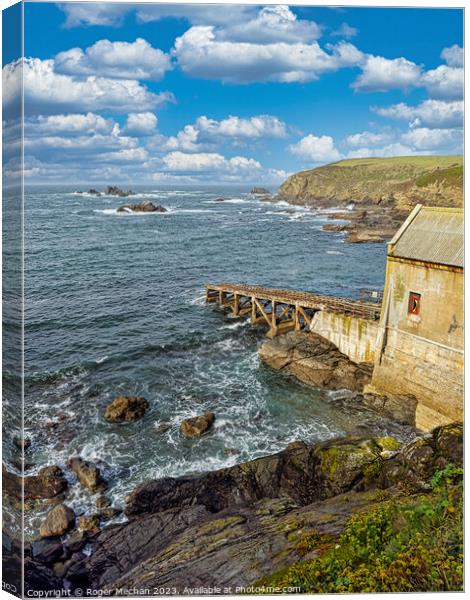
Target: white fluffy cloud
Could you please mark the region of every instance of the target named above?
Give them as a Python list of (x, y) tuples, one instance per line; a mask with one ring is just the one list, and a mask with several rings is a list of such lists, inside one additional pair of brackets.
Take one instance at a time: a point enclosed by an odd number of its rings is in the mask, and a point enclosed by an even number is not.
[(203, 136), (210, 137), (249, 138), (253, 139), (266, 138), (283, 138), (287, 137), (287, 131), (286, 124), (276, 117), (269, 115), (260, 115), (247, 118), (243, 118), (236, 116), (230, 116), (220, 121), (214, 120), (204, 116), (199, 117), (196, 122), (196, 127)]
[(25, 135), (38, 137), (39, 136), (61, 135), (73, 137), (85, 134), (95, 133), (100, 134), (108, 134), (119, 131), (118, 125), (111, 119), (107, 119), (99, 115), (90, 112), (86, 114), (63, 114), (47, 116), (40, 115), (25, 120)]
[(162, 160), (169, 171), (190, 173), (199, 172), (211, 172), (215, 171), (220, 172), (236, 174), (246, 171), (261, 170), (261, 165), (258, 161), (240, 156), (233, 157), (228, 159), (217, 153), (197, 153), (189, 154), (178, 151), (174, 151), (164, 156)]
[(429, 95), (434, 98), (459, 98), (463, 97), (464, 72), (462, 68), (453, 67), (446, 65), (441, 65), (434, 69), (426, 72), (421, 79), (422, 84), (426, 89)]
[(309, 134), (300, 140), (298, 143), (290, 145), (288, 148), (291, 153), (299, 157), (300, 159), (315, 162), (333, 162), (341, 159), (341, 155), (335, 146), (333, 138), (325, 135), (318, 137), (312, 134)]
[(441, 54), (441, 58), (443, 58), (449, 66), (454, 67), (463, 67), (464, 61), (464, 55), (463, 48), (455, 44), (448, 48), (444, 48)]
[(277, 43), (281, 42), (292, 43), (308, 43), (320, 37), (321, 33), (320, 27), (314, 21), (298, 19), (288, 6), (276, 5), (263, 7), (253, 18), (229, 24), (219, 31), (221, 39), (237, 42), (250, 42), (258, 44)]
[(372, 110), (379, 115), (396, 120), (403, 120), (408, 121), (411, 127), (448, 128), (463, 127), (463, 114), (464, 106), (463, 101), (447, 101), (428, 99), (417, 105), (413, 106), (403, 103), (396, 104), (388, 107), (373, 107)]
[(407, 90), (418, 85), (420, 81), (422, 72), (421, 67), (410, 61), (402, 57), (394, 59), (387, 59), (383, 57), (368, 55), (362, 67), (362, 72), (352, 85), (353, 89), (364, 92), (384, 92), (394, 89), (398, 89)]
[(59, 8), (66, 14), (65, 26), (69, 28), (85, 25), (98, 25), (117, 26), (121, 24), (124, 16), (129, 10), (129, 6), (122, 4), (81, 2), (67, 2), (69, 3), (58, 4)]
[(350, 26), (347, 22), (343, 22), (339, 28), (331, 34), (334, 36), (342, 37), (347, 38), (355, 37), (356, 36), (358, 32), (357, 28)]
[(259, 115), (245, 118), (232, 115), (222, 120), (211, 119), (204, 115), (197, 118), (196, 123), (187, 125), (175, 135), (166, 138), (158, 133), (150, 143), (155, 149), (178, 150), (186, 152), (200, 152), (210, 150), (219, 144), (228, 143), (239, 146), (243, 142), (250, 140), (255, 141), (265, 139), (284, 139), (288, 136), (286, 124), (277, 117), (270, 115)]
[[(25, 110), (28, 115), (86, 111), (95, 111), (108, 110), (118, 112), (126, 112), (134, 110), (137, 105), (142, 111), (153, 109), (168, 101), (173, 101), (173, 95), (167, 91), (157, 94), (150, 92), (145, 86), (134, 80), (114, 79), (93, 76), (75, 77), (56, 73), (54, 69), (54, 63), (53, 59), (43, 60), (36, 58), (24, 58), (24, 82)], [(21, 70), (21, 65), (18, 61), (7, 65), (3, 69), (3, 79), (9, 89), (13, 88), (14, 82)], [(7, 109), (10, 102), (14, 101), (14, 96), (8, 95), (4, 100)]]
[(425, 150), (452, 151), (456, 153), (462, 152), (463, 140), (463, 133), (462, 129), (443, 129), (417, 128), (404, 133), (401, 139), (406, 143), (410, 144), (415, 148), (419, 150)]
[(190, 76), (208, 79), (219, 79), (223, 81), (243, 83), (258, 81), (269, 81), (290, 82), (316, 80), (322, 73), (334, 71), (342, 67), (353, 66), (361, 60), (362, 53), (350, 44), (343, 42), (330, 48), (330, 53), (325, 52), (316, 41), (310, 44), (300, 43), (289, 44), (284, 42), (262, 44), (243, 42), (233, 42), (220, 39), (213, 26), (195, 26), (176, 39), (174, 53), (182, 70)]
[(390, 133), (376, 133), (368, 131), (363, 131), (363, 132), (355, 134), (350, 135), (346, 137), (345, 142), (348, 146), (353, 147), (375, 146), (386, 143), (390, 140)]
[(164, 76), (165, 72), (172, 68), (170, 57), (159, 49), (153, 48), (145, 39), (139, 38), (132, 43), (124, 42), (114, 42), (104, 39), (98, 41), (87, 49), (75, 48), (56, 54), (54, 68), (56, 72), (75, 76), (80, 75), (92, 75), (124, 79), (134, 79), (158, 81)]
[(125, 133), (131, 136), (147, 136), (152, 135), (155, 133), (158, 120), (155, 114), (150, 112), (144, 112), (142, 113), (129, 113), (124, 130)]
[(416, 150), (410, 146), (405, 145), (399, 142), (396, 142), (382, 147), (376, 148), (364, 147), (353, 150), (348, 153), (347, 158), (357, 158), (380, 157), (407, 156), (423, 154), (427, 154), (427, 152), (421, 152)]

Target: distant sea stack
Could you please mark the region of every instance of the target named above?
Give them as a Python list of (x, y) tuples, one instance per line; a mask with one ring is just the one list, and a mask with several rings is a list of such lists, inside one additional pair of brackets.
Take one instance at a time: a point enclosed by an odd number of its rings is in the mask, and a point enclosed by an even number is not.
[(304, 204), (312, 206), (339, 206), (352, 203), (363, 205), (383, 205), (402, 211), (408, 211), (418, 203), (425, 205), (463, 207), (463, 156), (409, 156), (411, 157), (371, 158), (344, 160), (292, 175), (280, 187), (279, 194), (293, 204)]

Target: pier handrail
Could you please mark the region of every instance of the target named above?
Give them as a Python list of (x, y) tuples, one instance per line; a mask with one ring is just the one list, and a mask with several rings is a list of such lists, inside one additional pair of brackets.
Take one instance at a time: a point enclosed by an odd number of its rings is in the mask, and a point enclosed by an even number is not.
[(239, 296), (253, 297), (260, 300), (301, 307), (342, 313), (370, 320), (376, 320), (380, 319), (381, 306), (380, 302), (367, 302), (367, 301), (302, 291), (278, 288), (270, 288), (245, 284), (220, 283), (206, 285), (206, 295), (208, 299), (211, 293), (235, 294)]

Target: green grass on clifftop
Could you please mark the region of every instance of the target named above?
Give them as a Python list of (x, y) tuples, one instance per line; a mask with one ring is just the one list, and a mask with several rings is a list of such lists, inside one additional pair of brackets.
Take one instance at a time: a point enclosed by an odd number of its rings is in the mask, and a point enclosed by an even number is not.
[(314, 205), (323, 202), (347, 203), (352, 200), (358, 203), (369, 203), (378, 204), (385, 201), (399, 209), (407, 210), (419, 202), (429, 205), (462, 207), (463, 203), (463, 156), (407, 156), (386, 158), (367, 158), (344, 160), (292, 175), (280, 188), (280, 194)]
[(256, 583), (256, 587), (277, 588), (296, 587), (303, 593), (423, 592), (436, 591), (461, 591), (463, 587), (463, 536), (462, 469), (448, 464), (445, 469), (437, 472), (432, 481), (432, 493), (425, 495), (380, 503), (376, 508), (351, 518), (338, 541), (334, 543), (319, 557), (313, 560), (299, 562)]

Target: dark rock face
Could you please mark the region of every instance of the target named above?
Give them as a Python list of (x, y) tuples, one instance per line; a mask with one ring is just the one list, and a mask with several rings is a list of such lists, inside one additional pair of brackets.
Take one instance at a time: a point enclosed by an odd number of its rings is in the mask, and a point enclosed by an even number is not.
[(215, 420), (215, 414), (210, 412), (203, 415), (190, 418), (183, 420), (180, 426), (180, 430), (183, 435), (188, 438), (199, 437), (206, 433), (212, 426)]
[(121, 206), (116, 210), (119, 212), (133, 212), (152, 213), (152, 212), (165, 213), (169, 211), (166, 208), (160, 205), (155, 205), (150, 201), (144, 201), (137, 204), (129, 204)]
[(63, 504), (59, 504), (50, 511), (41, 525), (39, 531), (41, 538), (49, 538), (63, 535), (72, 527), (75, 521), (75, 514), (70, 508)]
[(97, 466), (78, 457), (74, 457), (69, 460), (67, 465), (77, 476), (81, 485), (93, 491), (96, 491), (105, 487), (105, 483)]
[(362, 398), (366, 406), (368, 406), (381, 414), (390, 418), (399, 423), (404, 424), (415, 425), (416, 421), (416, 415), (417, 399), (412, 395), (383, 395), (364, 393)]
[(135, 195), (135, 192), (131, 191), (132, 190), (125, 191), (116, 186), (108, 186), (105, 191), (105, 194), (108, 195), (123, 197), (127, 197), (133, 195)]
[(127, 422), (134, 421), (143, 417), (150, 406), (148, 402), (144, 397), (126, 396), (119, 396), (114, 399), (106, 409), (105, 414), (105, 419), (110, 422), (116, 423), (121, 422)]
[(260, 358), (272, 368), (284, 371), (296, 377), (303, 382), (316, 387), (334, 390), (346, 388), (355, 391), (362, 391), (364, 385), (370, 382), (372, 367), (367, 364), (357, 364), (353, 362), (345, 355), (341, 353), (333, 343), (315, 333), (291, 332), (286, 334), (278, 336), (262, 345), (259, 351)]
[(90, 188), (87, 193), (91, 195), (101, 196), (101, 194), (100, 192), (93, 188)]
[(336, 538), (351, 515), (378, 503), (376, 490), (387, 488), (387, 500), (400, 492), (397, 488), (417, 490), (436, 467), (451, 459), (455, 464), (462, 464), (462, 425), (444, 426), (403, 446), (390, 438), (346, 438), (313, 445), (296, 442), (278, 454), (199, 476), (153, 481), (142, 485), (128, 496), (126, 510), (130, 522), (106, 528), (94, 539), (91, 556), (77, 554), (67, 568), (66, 577), (72, 588), (85, 586), (113, 590), (120, 587), (172, 586), (181, 592), (185, 586), (209, 586), (250, 585), (264, 575), (300, 560), (318, 555), (322, 542)]
[(37, 475), (21, 477), (8, 471), (3, 464), (2, 473), (3, 489), (7, 494), (15, 498), (21, 498), (22, 494), (22, 479), (24, 482), (24, 499), (28, 500), (53, 498), (63, 492), (67, 487), (67, 482), (63, 475), (62, 469), (56, 466), (46, 467), (40, 470)]

